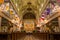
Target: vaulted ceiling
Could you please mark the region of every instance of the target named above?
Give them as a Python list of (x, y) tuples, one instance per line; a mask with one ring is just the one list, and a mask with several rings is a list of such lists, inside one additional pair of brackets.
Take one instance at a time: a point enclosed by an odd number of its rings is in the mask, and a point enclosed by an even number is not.
[(40, 15), (42, 10), (47, 2), (49, 1), (47, 0), (11, 0), (15, 5), (20, 16), (20, 18), (22, 14), (28, 11), (27, 10), (27, 9), (29, 10), (33, 9), (31, 10), (37, 13), (36, 14)]

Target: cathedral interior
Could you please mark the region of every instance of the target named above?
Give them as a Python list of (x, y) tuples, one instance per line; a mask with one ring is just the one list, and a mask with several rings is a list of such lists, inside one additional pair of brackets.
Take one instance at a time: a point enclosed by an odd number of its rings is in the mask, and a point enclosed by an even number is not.
[(60, 40), (60, 0), (0, 0), (0, 40)]

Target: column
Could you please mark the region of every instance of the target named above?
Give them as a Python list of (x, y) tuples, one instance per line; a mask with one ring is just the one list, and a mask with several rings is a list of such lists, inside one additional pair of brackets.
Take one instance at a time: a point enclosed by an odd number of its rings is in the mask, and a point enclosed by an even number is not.
[(58, 23), (60, 29), (60, 15), (58, 18)]
[(1, 26), (1, 21), (2, 17), (0, 15), (0, 28)]
[(0, 33), (1, 31), (1, 21), (2, 17), (0, 15)]

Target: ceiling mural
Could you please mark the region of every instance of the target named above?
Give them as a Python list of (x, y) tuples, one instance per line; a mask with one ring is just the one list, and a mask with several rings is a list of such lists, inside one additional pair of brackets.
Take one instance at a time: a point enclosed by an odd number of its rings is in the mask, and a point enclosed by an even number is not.
[[(48, 0), (32, 0), (34, 1), (30, 0), (11, 0), (15, 5), (16, 6), (20, 16), (21, 16), (23, 11), (27, 12), (25, 11), (27, 10), (25, 9), (30, 8), (34, 10), (34, 12), (36, 12), (36, 14), (41, 12), (42, 8), (45, 8), (42, 6), (44, 6), (47, 1)], [(35, 10), (36, 10), (37, 11), (35, 11)]]

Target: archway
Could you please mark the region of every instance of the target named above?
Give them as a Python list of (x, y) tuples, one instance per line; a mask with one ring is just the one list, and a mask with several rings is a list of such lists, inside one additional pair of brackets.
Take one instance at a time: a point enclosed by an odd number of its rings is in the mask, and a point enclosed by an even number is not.
[(28, 12), (24, 15), (23, 16), (23, 20), (24, 30), (27, 32), (33, 32), (35, 29), (35, 22), (36, 18), (35, 14), (31, 13), (32, 12)]
[(32, 12), (27, 12), (24, 16), (23, 14), (23, 19), (36, 19), (36, 18), (35, 14), (31, 13)]

